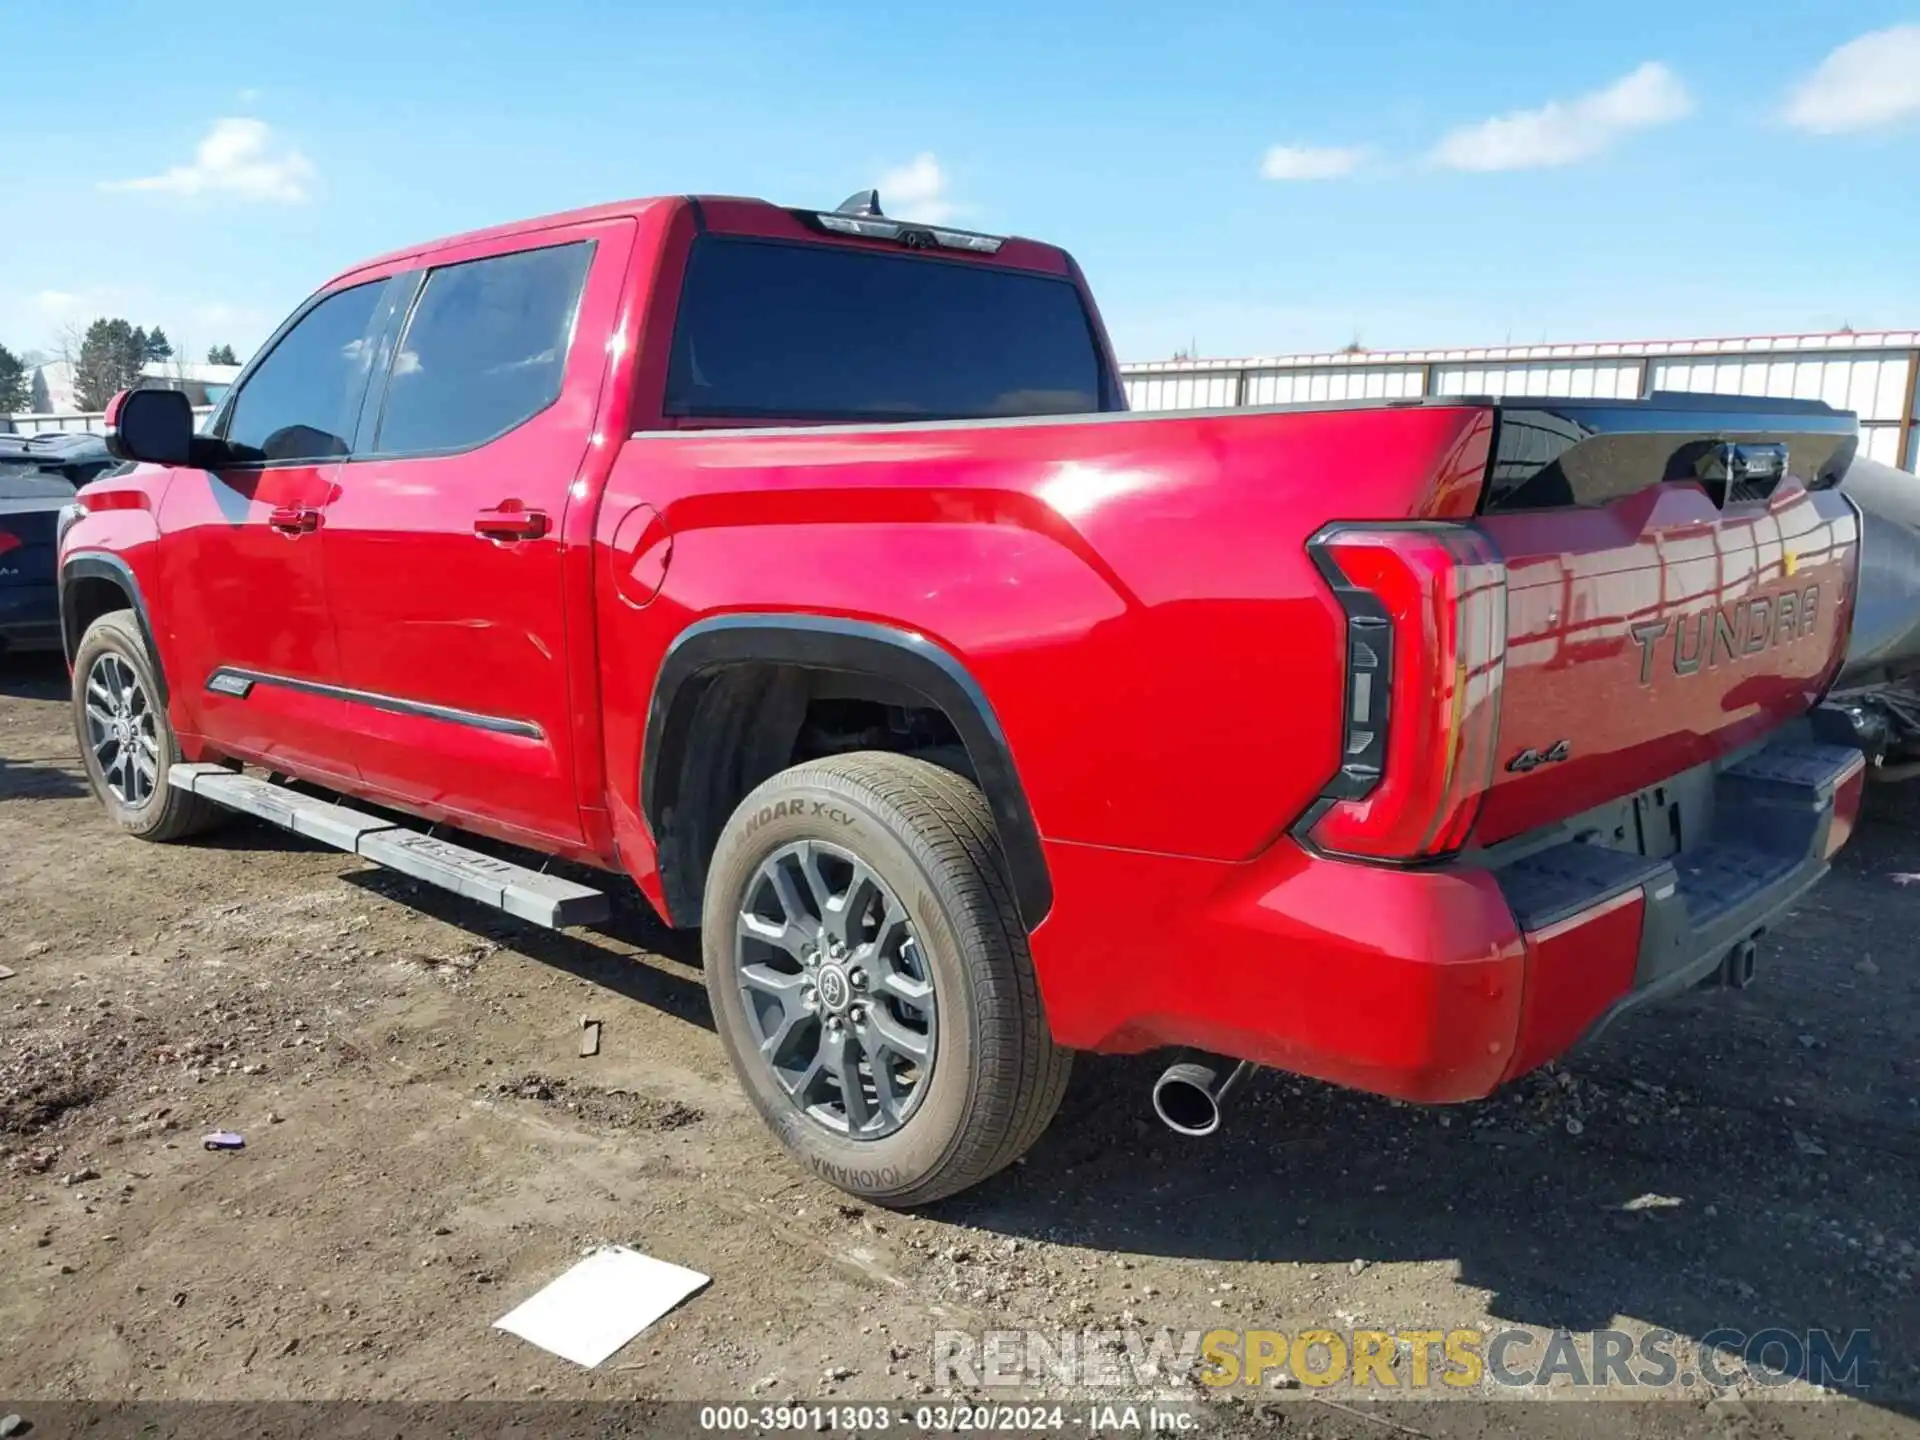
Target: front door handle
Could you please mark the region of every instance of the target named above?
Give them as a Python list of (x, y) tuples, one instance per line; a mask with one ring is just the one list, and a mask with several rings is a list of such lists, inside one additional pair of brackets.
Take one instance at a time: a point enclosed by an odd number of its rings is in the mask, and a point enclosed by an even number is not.
[(283, 506), (274, 508), (269, 517), (268, 524), (279, 532), (290, 535), (307, 534), (318, 529), (320, 522), (320, 511), (309, 507)]
[(474, 520), (473, 527), (476, 534), (491, 540), (502, 541), (535, 540), (545, 536), (549, 529), (549, 518), (545, 511), (525, 507), (518, 501), (510, 500), (493, 509), (482, 511)]

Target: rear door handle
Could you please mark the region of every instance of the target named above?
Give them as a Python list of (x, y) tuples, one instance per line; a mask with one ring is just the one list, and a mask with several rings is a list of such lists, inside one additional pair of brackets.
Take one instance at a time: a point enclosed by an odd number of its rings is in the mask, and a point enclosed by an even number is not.
[(309, 507), (284, 506), (275, 508), (270, 514), (268, 522), (271, 527), (284, 534), (295, 535), (314, 532), (320, 526), (320, 511)]
[(475, 519), (473, 526), (475, 533), (490, 540), (503, 541), (532, 540), (542, 538), (548, 533), (549, 520), (545, 511), (523, 507), (518, 501), (507, 501), (498, 507), (481, 512)]

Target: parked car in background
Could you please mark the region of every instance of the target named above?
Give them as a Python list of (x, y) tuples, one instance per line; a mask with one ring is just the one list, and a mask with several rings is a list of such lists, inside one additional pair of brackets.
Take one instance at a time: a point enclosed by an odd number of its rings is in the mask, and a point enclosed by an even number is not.
[(58, 603), (55, 562), (59, 516), (74, 499), (77, 488), (116, 465), (100, 436), (89, 434), (47, 434), (30, 437), (0, 435), (0, 650), (55, 648), (59, 645)]
[[(521, 917), (557, 927), (606, 917), (605, 891), (427, 833), (442, 824), (630, 878), (672, 925), (701, 927), (714, 1024), (753, 1104), (800, 1162), (848, 1192), (897, 1206), (948, 1196), (1014, 1160), (1051, 1120), (1074, 1052), (1195, 1046), (1229, 1063), (1169, 1067), (1156, 1106), (1176, 1130), (1210, 1131), (1235, 1062), (1265, 1064), (1415, 1102), (1474, 1099), (1556, 1057), (1633, 1007), (1704, 982), (1747, 983), (1759, 934), (1823, 875), (1854, 824), (1864, 758), (1797, 733), (1841, 666), (1857, 579), (1857, 511), (1835, 487), (1858, 443), (1855, 417), (1812, 401), (1659, 395), (1643, 401), (1460, 398), (1133, 416), (1079, 267), (1055, 246), (893, 219), (867, 194), (829, 211), (683, 196), (606, 206), (411, 247), (343, 272), (302, 305), (250, 364), (202, 435), (181, 393), (134, 390), (109, 407), (110, 441), (139, 467), (88, 486), (62, 548), (62, 609), (84, 765), (112, 824), (153, 841), (183, 838), (236, 807)], [(315, 796), (312, 786), (371, 801), (381, 814)]]
[(1870, 776), (1881, 781), (1920, 779), (1920, 481), (1910, 472), (1863, 457), (1855, 457), (1840, 488), (1860, 509), (1861, 529), (1858, 594), (1845, 662), (1827, 702), (1815, 716), (1822, 738), (1859, 747), (1871, 762)]

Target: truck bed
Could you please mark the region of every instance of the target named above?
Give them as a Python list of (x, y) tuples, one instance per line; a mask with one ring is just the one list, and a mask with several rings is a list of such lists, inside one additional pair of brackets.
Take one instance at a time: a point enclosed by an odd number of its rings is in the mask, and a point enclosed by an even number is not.
[[(1833, 675), (1850, 615), (1854, 510), (1832, 487), (1851, 450), (1853, 419), (1815, 404), (1663, 396), (1647, 402), (1421, 402), (1080, 417), (640, 432), (627, 443), (609, 486), (608, 512), (645, 499), (672, 545), (661, 598), (691, 621), (717, 608), (893, 613), (965, 656), (996, 695), (1043, 835), (1238, 860), (1255, 854), (1302, 814), (1341, 766), (1347, 621), (1309, 552), (1327, 526), (1469, 525), (1499, 553), (1504, 604), (1497, 745), (1476, 840), (1496, 842), (1742, 748), (1810, 707)], [(1184, 768), (1162, 765), (1167, 725), (1179, 726)], [(1771, 474), (1726, 476), (1729, 446)], [(614, 573), (640, 558), (613, 545)], [(1112, 775), (1127, 775), (1124, 804), (1113, 794)], [(632, 633), (644, 652), (654, 625)]]

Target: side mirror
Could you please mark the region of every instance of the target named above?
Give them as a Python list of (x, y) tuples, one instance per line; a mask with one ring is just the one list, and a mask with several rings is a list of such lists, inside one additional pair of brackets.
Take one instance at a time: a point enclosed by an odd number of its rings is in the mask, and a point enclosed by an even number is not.
[(117, 459), (169, 465), (189, 464), (193, 435), (193, 417), (190, 402), (183, 392), (169, 389), (143, 388), (122, 391), (112, 399), (105, 414), (107, 450)]

